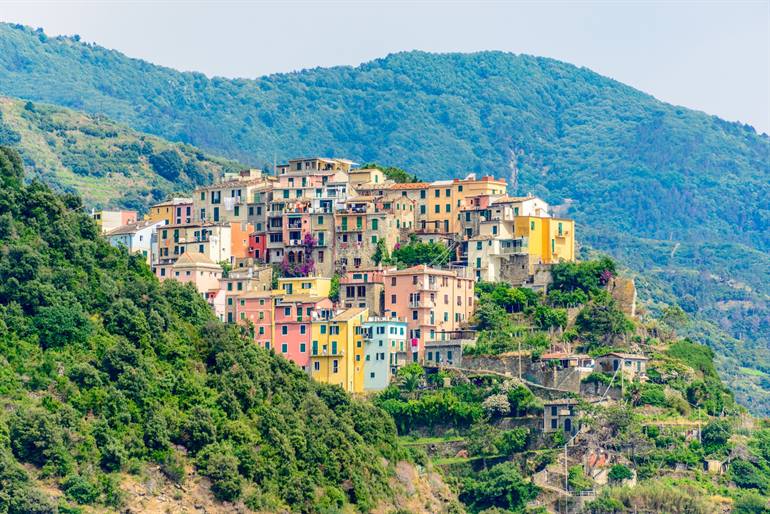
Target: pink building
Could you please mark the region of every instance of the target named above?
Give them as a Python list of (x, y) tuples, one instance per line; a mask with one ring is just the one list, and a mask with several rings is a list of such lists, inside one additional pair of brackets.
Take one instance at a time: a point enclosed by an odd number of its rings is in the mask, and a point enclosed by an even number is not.
[(255, 342), (260, 346), (267, 349), (271, 349), (273, 338), (273, 298), (271, 292), (267, 291), (257, 291), (242, 295), (237, 298), (236, 313), (239, 323), (245, 323), (250, 322), (253, 327), (253, 337)]
[(296, 294), (297, 295), (286, 295), (275, 300), (275, 314), (274, 350), (299, 366), (305, 371), (309, 370), (311, 339), (311, 322), (332, 317), (333, 302), (326, 297)]
[(406, 319), (414, 359), (424, 354), (425, 342), (439, 340), (447, 333), (461, 328), (471, 318), (474, 307), (474, 280), (465, 268), (446, 270), (430, 268), (424, 265), (420, 265), (402, 270), (385, 270), (385, 315), (389, 318)]
[(217, 264), (204, 254), (197, 252), (192, 252), (186, 251), (176, 261), (171, 268), (170, 277), (182, 283), (193, 283), (198, 291), (205, 297), (210, 290), (219, 288), (219, 282), (222, 276), (222, 267)]

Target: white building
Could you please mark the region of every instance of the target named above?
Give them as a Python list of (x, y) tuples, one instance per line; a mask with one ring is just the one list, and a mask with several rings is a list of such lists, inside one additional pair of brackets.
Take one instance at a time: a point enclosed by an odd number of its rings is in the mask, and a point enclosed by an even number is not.
[(147, 221), (140, 221), (121, 226), (112, 230), (106, 234), (106, 236), (110, 244), (115, 247), (123, 247), (127, 249), (129, 253), (141, 253), (150, 265), (153, 257), (152, 252), (153, 236), (158, 227), (165, 225), (165, 220), (159, 220), (153, 221), (149, 220)]

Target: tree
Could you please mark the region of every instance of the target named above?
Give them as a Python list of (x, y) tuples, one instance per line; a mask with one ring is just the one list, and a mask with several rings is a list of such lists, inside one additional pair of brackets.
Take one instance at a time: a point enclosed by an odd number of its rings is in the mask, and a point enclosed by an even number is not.
[(461, 501), (466, 504), (471, 512), (478, 513), (486, 509), (499, 508), (514, 511), (521, 509), (529, 501), (537, 496), (539, 489), (533, 484), (524, 480), (513, 462), (506, 462), (482, 471), (474, 477), (465, 479), (461, 488), (460, 497)]
[(576, 318), (575, 325), (581, 336), (591, 343), (604, 343), (610, 341), (614, 337), (628, 334), (634, 330), (634, 324), (618, 309), (614, 300), (606, 296), (592, 301), (582, 309)]
[(149, 161), (154, 171), (167, 180), (172, 181), (177, 180), (184, 169), (184, 163), (180, 155), (176, 150), (171, 149), (159, 152), (159, 153), (150, 155)]
[(380, 264), (380, 263), (389, 261), (389, 256), (387, 248), (385, 242), (385, 240), (381, 238), (377, 242), (374, 254), (373, 253), (372, 260), (376, 266)]
[(567, 323), (567, 312), (563, 309), (554, 309), (544, 305), (538, 305), (535, 309), (533, 316), (535, 323), (537, 327), (545, 330), (566, 327)]
[(725, 451), (732, 433), (732, 428), (730, 422), (726, 420), (715, 420), (710, 422), (703, 428), (701, 438), (705, 453), (710, 454)]
[(631, 470), (626, 466), (619, 464), (614, 464), (611, 468), (608, 474), (608, 479), (612, 482), (621, 482), (621, 481), (633, 478), (633, 474)]
[[(340, 287), (340, 276), (335, 272), (331, 279), (329, 298), (334, 302), (339, 301)], [(277, 283), (275, 287), (277, 289)]]

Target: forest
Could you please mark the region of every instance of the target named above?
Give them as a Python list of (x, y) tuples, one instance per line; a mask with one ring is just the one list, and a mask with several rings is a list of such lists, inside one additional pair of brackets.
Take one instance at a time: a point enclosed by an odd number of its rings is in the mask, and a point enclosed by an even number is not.
[[(89, 504), (99, 508), (122, 509), (121, 473), (140, 475), (148, 464), (157, 465), (168, 480), (183, 484), (190, 466), (211, 481), (211, 493), (220, 501), (241, 501), (252, 510), (275, 511), (290, 507), (297, 512), (324, 507), (331, 513), (349, 504), (364, 512), (393, 495), (389, 481), (396, 463), (407, 456), (397, 443), (395, 422), (370, 403), (352, 398), (338, 388), (315, 383), (290, 362), (256, 346), (235, 327), (221, 324), (195, 289), (169, 280), (160, 284), (142, 258), (110, 246), (101, 236), (76, 195), (55, 193), (38, 180), (24, 184), (22, 160), (16, 151), (0, 146), (0, 298), (0, 512), (23, 513), (77, 512), (77, 504)], [(62, 498), (53, 498), (38, 486), (42, 481), (65, 492)]]

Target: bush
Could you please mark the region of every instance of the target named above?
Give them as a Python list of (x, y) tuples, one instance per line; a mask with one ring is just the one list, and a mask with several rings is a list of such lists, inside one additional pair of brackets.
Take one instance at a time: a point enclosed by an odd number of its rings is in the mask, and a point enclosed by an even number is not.
[(539, 489), (533, 484), (523, 478), (514, 464), (510, 462), (506, 462), (480, 472), (474, 477), (465, 479), (460, 492), (460, 499), (472, 513), (477, 513), (487, 509), (497, 508), (511, 510), (517, 510), (523, 508), (526, 503), (537, 496)]
[(239, 464), (239, 460), (232, 452), (232, 448), (226, 445), (210, 445), (205, 449), (201, 458), (205, 461), (204, 473), (212, 482), (211, 490), (216, 498), (222, 501), (233, 501), (238, 499), (241, 495), (243, 483), (243, 479), (238, 470)]
[(608, 474), (609, 480), (613, 482), (619, 482), (633, 478), (633, 474), (631, 470), (627, 467), (619, 464), (614, 464), (611, 468)]
[(98, 486), (81, 475), (70, 475), (63, 480), (62, 484), (62, 488), (68, 498), (73, 500), (80, 504), (92, 504), (98, 499), (100, 494)]

